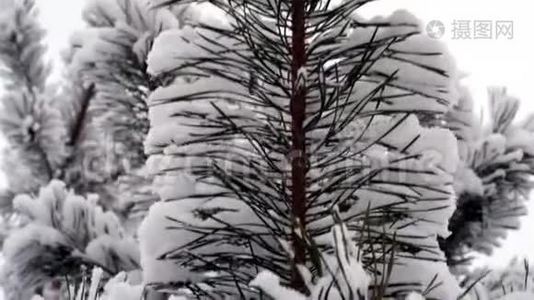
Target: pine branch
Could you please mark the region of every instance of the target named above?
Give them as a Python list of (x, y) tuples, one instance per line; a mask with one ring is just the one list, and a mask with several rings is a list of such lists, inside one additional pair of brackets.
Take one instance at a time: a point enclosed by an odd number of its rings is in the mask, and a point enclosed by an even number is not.
[(95, 84), (90, 84), (88, 88), (84, 89), (81, 99), (81, 106), (76, 118), (75, 123), (71, 131), (70, 137), (67, 146), (73, 147), (79, 144), (83, 131), (85, 125), (87, 120), (86, 118), (88, 111), (91, 99), (95, 96)]
[(513, 230), (519, 228), (519, 217), (526, 214), (526, 202), (533, 185), (531, 176), (534, 172), (534, 165), (531, 159), (530, 142), (521, 137), (532, 136), (532, 129), (514, 122), (518, 108), (518, 100), (507, 95), (505, 89), (490, 89), (490, 99), (491, 119), (486, 128), (475, 121), (472, 109), (473, 104), (470, 96), (465, 90), (461, 96), (460, 103), (449, 112), (444, 120), (446, 126), (453, 130), (458, 138), (463, 162), (456, 174), (455, 187), (458, 198), (457, 209), (451, 219), (449, 227), (452, 233), (447, 239), (440, 242), (442, 248), (446, 254), (449, 265), (461, 271), (461, 267), (469, 263), (473, 252), (491, 253), (494, 247), (498, 246), (509, 230)]
[[(74, 75), (81, 86), (89, 87), (81, 97), (69, 135), (69, 144), (77, 149), (66, 165), (66, 170), (61, 178), (68, 182), (80, 192), (100, 193), (106, 202), (105, 206), (127, 216), (131, 210), (144, 214), (141, 210), (147, 207), (156, 197), (146, 192), (149, 181), (147, 174), (142, 174), (146, 156), (143, 149), (143, 143), (149, 128), (147, 100), (148, 94), (162, 83), (148, 73), (146, 61), (153, 40), (162, 30), (177, 27), (178, 23), (175, 17), (166, 9), (152, 9), (148, 2), (143, 0), (126, 1), (122, 0), (94, 1), (84, 10), (84, 17), (90, 28), (77, 32), (73, 37), (68, 60), (70, 74)], [(88, 160), (92, 166), (87, 167)], [(99, 165), (93, 169), (92, 165)]]
[[(295, 281), (295, 262), (301, 261), (299, 268), (310, 268), (312, 274), (303, 281), (317, 280), (317, 252), (331, 253), (334, 248), (323, 239), (335, 223), (332, 214), (333, 207), (340, 207), (340, 221), (348, 225), (352, 241), (362, 249), (362, 262), (368, 273), (378, 279), (383, 269), (384, 257), (394, 244), (397, 248), (388, 286), (380, 293), (389, 296), (426, 288), (417, 280), (412, 281), (399, 275), (421, 262), (443, 266), (442, 255), (435, 237), (445, 233), (452, 197), (449, 173), (456, 163), (453, 155), (431, 144), (438, 140), (454, 148), (455, 142), (450, 132), (422, 128), (413, 113), (443, 113), (447, 108), (451, 76), (445, 64), (435, 66), (439, 51), (430, 47), (422, 51), (414, 51), (410, 42), (418, 33), (407, 16), (396, 16), (385, 21), (365, 22), (349, 17), (367, 1), (348, 1), (332, 9), (322, 2), (304, 2), (303, 38), (294, 28), (292, 1), (211, 1), (227, 18), (163, 33), (155, 42), (148, 68), (157, 76), (174, 76), (174, 80), (152, 92), (148, 100), (152, 125), (147, 140), (147, 153), (152, 155), (157, 188), (162, 201), (153, 205), (140, 233), (141, 244), (154, 246), (145, 258), (151, 262), (143, 272), (151, 286), (158, 289), (185, 290), (200, 297), (225, 298), (263, 297), (261, 292), (248, 285), (262, 269), (274, 273), (283, 285), (291, 285), (305, 291), (304, 285)], [(424, 163), (430, 148), (448, 157), (433, 168)], [(177, 276), (166, 281), (152, 275), (161, 266)], [(154, 231), (162, 233), (173, 245), (158, 245)], [(437, 283), (428, 294), (437, 294), (443, 289)], [(453, 278), (444, 273), (435, 282), (449, 281)], [(404, 77), (420, 72), (421, 76)], [(377, 253), (376, 243), (383, 245)]]
[(46, 64), (43, 58), (46, 49), (43, 42), (44, 36), (44, 31), (37, 20), (37, 8), (34, 0), (6, 0), (3, 4), (4, 16), (8, 25), (0, 34), (0, 59), (4, 66), (2, 69), (3, 76), (10, 88), (19, 89), (24, 86), (31, 93), (35, 91), (42, 92), (45, 87), (45, 83), (50, 70), (50, 65)]
[(15, 206), (19, 214), (26, 218), (30, 221), (8, 235), (3, 251), (6, 258), (5, 275), (5, 288), (11, 300), (14, 294), (33, 289), (54, 278), (63, 278), (67, 276), (78, 281), (83, 279), (78, 276), (83, 267), (99, 267), (110, 275), (140, 268), (138, 254), (134, 238), (126, 235), (116, 216), (110, 212), (105, 212), (94, 201), (78, 196), (67, 190), (64, 183), (57, 181), (51, 181), (49, 185), (42, 188), (38, 196), (20, 195), (15, 199)]
[[(37, 19), (37, 11), (35, 1), (7, 0), (2, 3), (4, 29), (0, 34), (0, 60), (2, 64), (0, 68), (6, 89), (2, 100), (4, 108), (1, 119), (2, 130), (8, 141), (10, 147), (6, 155), (5, 165), (16, 164), (9, 159), (19, 159), (16, 171), (11, 170), (8, 186), (12, 194), (27, 192), (36, 192), (40, 185), (54, 177), (57, 166), (61, 164), (65, 154), (62, 140), (64, 128), (57, 110), (51, 103), (46, 86), (46, 81), (49, 74), (50, 67), (45, 61), (44, 56), (46, 49), (43, 44), (44, 32)], [(29, 175), (31, 179), (21, 178)]]

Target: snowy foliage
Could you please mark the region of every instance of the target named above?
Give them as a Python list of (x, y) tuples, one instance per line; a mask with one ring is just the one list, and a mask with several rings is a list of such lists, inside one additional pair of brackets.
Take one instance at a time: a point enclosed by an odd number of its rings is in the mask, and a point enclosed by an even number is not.
[[(70, 55), (71, 67), (73, 72), (79, 72), (82, 79), (87, 84), (96, 84), (97, 90), (96, 96), (91, 102), (90, 111), (96, 116), (95, 125), (104, 130), (112, 130), (111, 134), (118, 142), (127, 143), (122, 150), (127, 155), (131, 155), (133, 149), (141, 152), (140, 162), (131, 162), (138, 165), (144, 163), (142, 156), (142, 145), (148, 126), (146, 115), (147, 111), (146, 100), (147, 94), (156, 83), (151, 82), (150, 76), (146, 72), (146, 58), (155, 36), (162, 30), (177, 27), (178, 22), (170, 12), (162, 9), (158, 10), (150, 8), (145, 0), (127, 1), (122, 0), (106, 1), (96, 1), (91, 1), (84, 11), (85, 19), (91, 27), (76, 33), (72, 38), (72, 49)], [(136, 133), (141, 136), (135, 138)]]
[(17, 89), (21, 86), (28, 88), (34, 88), (41, 91), (44, 90), (49, 70), (49, 66), (44, 62), (43, 57), (45, 50), (43, 43), (44, 31), (38, 22), (35, 1), (31, 0), (22, 1), (16, 0), (2, 0), (0, 3), (2, 10), (0, 13), (0, 59), (2, 62), (1, 71), (1, 76), (8, 89)]
[[(0, 127), (8, 142), (3, 159), (3, 169), (9, 171), (7, 190), (1, 196), (8, 213), (14, 196), (21, 193), (37, 193), (40, 188), (56, 177), (61, 179), (81, 192), (97, 190), (81, 188), (81, 182), (91, 178), (88, 160), (78, 159), (80, 150), (89, 154), (89, 147), (80, 147), (81, 136), (86, 135), (85, 126), (87, 122), (84, 109), (75, 105), (78, 101), (85, 102), (92, 97), (92, 89), (76, 88), (77, 81), (75, 79), (59, 85), (48, 83), (48, 67), (43, 58), (45, 50), (43, 44), (44, 33), (37, 21), (37, 13), (34, 1), (16, 0), (3, 0), (2, 5), (2, 12), (0, 36), (1, 40), (0, 61), (3, 78), (2, 109), (0, 120)], [(98, 157), (105, 157), (102, 150), (104, 143), (99, 143)]]
[(534, 299), (534, 298), (523, 298), (529, 295), (532, 296), (534, 293), (534, 267), (531, 266), (526, 259), (520, 260), (516, 258), (505, 267), (489, 270), (486, 268), (481, 268), (469, 273), (463, 281), (461, 285), (468, 286), (475, 285), (468, 293), (469, 300), (489, 300), (528, 299)]
[(524, 292), (513, 292), (511, 293), (506, 295), (498, 299), (501, 300), (527, 300), (534, 299), (534, 293)]
[(533, 299), (532, 268), (515, 260), (508, 268), (488, 274), (483, 269), (457, 277), (450, 274), (475, 251), (490, 253), (509, 229), (516, 228), (532, 185), (534, 165), (534, 115), (521, 123), (514, 120), (520, 103), (501, 89), (490, 90), (491, 119), (479, 124), (474, 118), (471, 96), (459, 85), (454, 63), (441, 43), (423, 34), (416, 18), (404, 11), (368, 20), (358, 16), (358, 9), (369, 1), (306, 1), (299, 14), (298, 1), (282, 0), (88, 0), (83, 16), (89, 27), (75, 33), (65, 54), (67, 69), (60, 85), (50, 85), (43, 41), (44, 32), (38, 23), (34, 0), (0, 0), (0, 72), (3, 88), (0, 127), (9, 144), (4, 154), (4, 169), (9, 171), (8, 188), (1, 193), (2, 213), (9, 212), (4, 232), (2, 283), (10, 300), (44, 299), (95, 300), (275, 299), (328, 300), (436, 299), (501, 300)]
[(62, 289), (54, 290), (55, 294), (51, 295), (52, 292), (43, 292), (43, 296), (38, 295), (34, 295), (32, 300), (54, 300), (58, 299), (73, 300), (138, 300), (142, 299), (144, 292), (143, 288), (139, 283), (137, 276), (133, 273), (122, 272), (105, 281), (105, 272), (100, 268), (96, 267), (92, 269), (90, 276), (87, 276), (82, 282), (75, 285), (71, 284)]
[(99, 192), (107, 192), (107, 206), (125, 213), (131, 213), (132, 208), (138, 212), (146, 211), (146, 205), (155, 201), (153, 194), (147, 192), (149, 182), (142, 170), (146, 159), (143, 149), (143, 143), (148, 130), (147, 107), (146, 99), (150, 91), (159, 85), (146, 71), (146, 57), (152, 45), (153, 39), (163, 30), (178, 27), (178, 20), (169, 10), (152, 8), (146, 0), (127, 1), (123, 0), (90, 0), (84, 11), (84, 17), (89, 27), (74, 34), (71, 40), (71, 49), (66, 55), (69, 66), (69, 72), (79, 78), (83, 86), (95, 85), (96, 93), (87, 105), (87, 117), (92, 120), (85, 129), (94, 133), (89, 142), (107, 146), (102, 155), (93, 155), (87, 158), (96, 165), (95, 170), (107, 170), (95, 176), (95, 184), (98, 185), (98, 180), (102, 181), (107, 189)]
[(28, 218), (27, 224), (20, 229), (12, 232), (7, 239), (3, 248), (3, 253), (7, 262), (4, 272), (5, 286), (12, 295), (10, 299), (17, 299), (14, 294), (31, 290), (56, 277), (68, 276), (78, 281), (81, 266), (100, 266), (110, 274), (115, 274), (121, 271), (133, 270), (139, 267), (139, 255), (135, 240), (125, 234), (117, 217), (112, 212), (105, 212), (96, 205), (96, 199), (82, 197), (67, 190), (62, 182), (53, 181), (47, 186), (42, 188), (36, 198), (26, 195), (17, 196), (14, 206), (19, 213)]
[(274, 274), (268, 271), (261, 272), (249, 285), (260, 289), (276, 300), (295, 299), (302, 300), (327, 299), (334, 300), (349, 299), (366, 300), (370, 282), (370, 278), (364, 269), (362, 264), (359, 260), (359, 252), (353, 244), (348, 229), (343, 225), (334, 225), (332, 232), (332, 240), (331, 245), (334, 250), (334, 254), (326, 255), (319, 253), (320, 257), (320, 268), (323, 274), (316, 282), (312, 282), (313, 277), (311, 272), (303, 267), (299, 269), (305, 281), (310, 295), (306, 296), (296, 291), (287, 288), (280, 285), (279, 278)]
[(2, 8), (0, 15), (0, 79), (2, 79), (2, 109), (0, 117), (0, 127), (9, 144), (5, 151), (3, 161), (4, 168), (13, 171), (8, 181), (9, 190), (6, 194), (4, 206), (9, 206), (13, 195), (24, 192), (34, 192), (54, 175), (55, 170), (64, 162), (68, 151), (65, 147), (66, 131), (59, 112), (52, 104), (52, 95), (46, 88), (46, 83), (49, 71), (48, 65), (44, 59), (45, 48), (43, 44), (44, 32), (36, 18), (37, 13), (34, 1), (2, 0), (0, 4)]
[(436, 238), (448, 236), (447, 221), (454, 210), (452, 177), (457, 165), (456, 139), (447, 129), (421, 127), (414, 112), (444, 113), (457, 97), (454, 88), (454, 68), (438, 42), (418, 34), (417, 20), (403, 11), (389, 17), (370, 20), (347, 17), (363, 3), (349, 1), (332, 10), (319, 4), (315, 7), (316, 21), (307, 33), (309, 54), (304, 70), (299, 68), (299, 87), (306, 86), (306, 143), (309, 167), (305, 184), (309, 203), (306, 207), (305, 220), (296, 220), (291, 209), (290, 95), (292, 88), (289, 79), (291, 55), (285, 47), (289, 26), (276, 19), (289, 14), (286, 1), (254, 1), (240, 9), (225, 1), (212, 1), (228, 14), (227, 22), (209, 18), (203, 26), (188, 26), (163, 32), (156, 40), (149, 56), (149, 70), (157, 77), (176, 76), (173, 82), (154, 91), (149, 98), (151, 128), (146, 142), (150, 170), (157, 175), (154, 184), (163, 202), (153, 205), (140, 230), (142, 264), (145, 282), (150, 286), (202, 297), (251, 297), (258, 292), (248, 285), (262, 269), (268, 279), (278, 278), (284, 287), (292, 282), (292, 260), (297, 254), (288, 255), (286, 250), (305, 243), (305, 267), (311, 270), (315, 281), (319, 278), (312, 248), (324, 253), (333, 251), (327, 237), (334, 222), (332, 209), (339, 206), (341, 220), (349, 228), (353, 242), (361, 249), (363, 267), (379, 282), (388, 255), (395, 252), (395, 263), (388, 282), (387, 295), (405, 295), (411, 291), (428, 292), (430, 297), (454, 300), (459, 291), (457, 284), (448, 271)]
[(451, 237), (443, 243), (450, 265), (462, 264), (469, 260), (469, 254), (475, 251), (490, 254), (495, 247), (500, 246), (501, 241), (506, 235), (508, 230), (519, 228), (519, 217), (526, 214), (526, 202), (533, 187), (532, 174), (534, 174), (534, 127), (531, 125), (533, 118), (529, 117), (522, 124), (514, 119), (519, 108), (519, 100), (509, 96), (504, 88), (493, 88), (489, 90), (491, 118), (486, 124), (478, 124), (472, 111), (472, 99), (465, 91), (458, 105), (448, 114), (448, 126), (454, 130), (459, 140), (459, 149), (461, 157), (461, 164), (455, 175), (455, 190), (459, 197), (457, 209), (450, 222)]
[(143, 289), (137, 277), (132, 273), (121, 272), (105, 282), (103, 279), (105, 274), (103, 270), (99, 268), (94, 268), (89, 279), (76, 286), (69, 286), (70, 291), (66, 292), (67, 296), (71, 294), (71, 298), (66, 298), (69, 300), (72, 298), (72, 300), (137, 300), (142, 299), (143, 293)]

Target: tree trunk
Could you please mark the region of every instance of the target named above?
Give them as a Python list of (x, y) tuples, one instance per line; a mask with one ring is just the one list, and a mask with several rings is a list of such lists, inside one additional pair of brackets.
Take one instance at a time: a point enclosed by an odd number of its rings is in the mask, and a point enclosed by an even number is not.
[(305, 25), (305, 0), (293, 0), (291, 29), (292, 33), (292, 60), (291, 73), (292, 95), (290, 105), (291, 116), (292, 122), (291, 127), (292, 131), (291, 160), (291, 187), (292, 215), (294, 219), (294, 226), (292, 236), (293, 248), (295, 256), (293, 264), (292, 275), (292, 287), (297, 290), (303, 291), (305, 288), (304, 283), (295, 265), (304, 264), (306, 260), (306, 246), (300, 235), (296, 231), (305, 229), (306, 225), (306, 179), (307, 169), (306, 136), (304, 128), (304, 123), (306, 115), (306, 89), (304, 79), (304, 67), (306, 62)]

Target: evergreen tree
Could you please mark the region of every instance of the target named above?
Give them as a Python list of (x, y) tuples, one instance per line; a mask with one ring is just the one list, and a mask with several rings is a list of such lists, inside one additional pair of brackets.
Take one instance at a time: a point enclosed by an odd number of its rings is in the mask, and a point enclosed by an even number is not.
[(58, 277), (65, 277), (74, 282), (81, 280), (82, 266), (89, 269), (97, 266), (104, 269), (109, 277), (122, 271), (131, 271), (139, 268), (139, 255), (136, 241), (131, 237), (127, 236), (118, 219), (112, 212), (104, 212), (101, 207), (96, 205), (96, 199), (86, 199), (67, 190), (62, 182), (52, 181), (49, 185), (41, 189), (37, 198), (26, 195), (17, 196), (14, 202), (15, 209), (30, 220), (24, 227), (13, 232), (6, 241), (3, 250), (7, 263), (4, 267), (4, 271), (6, 294), (9, 299), (27, 299), (34, 293), (34, 289), (41, 287), (47, 282)]
[(151, 204), (154, 196), (148, 191), (148, 182), (143, 172), (144, 158), (142, 142), (148, 127), (147, 119), (146, 94), (157, 85), (146, 73), (145, 58), (153, 38), (161, 30), (177, 26), (178, 22), (175, 16), (165, 9), (152, 10), (145, 1), (92, 1), (85, 10), (86, 20), (91, 27), (74, 35), (71, 48), (66, 55), (69, 67), (59, 88), (47, 82), (49, 68), (43, 57), (45, 50), (43, 43), (44, 32), (36, 20), (37, 13), (33, 1), (5, 0), (4, 8), (1, 57), (3, 66), (4, 84), (2, 129), (9, 142), (4, 169), (13, 170), (3, 202), (8, 206), (15, 195), (21, 193), (35, 193), (53, 178), (61, 179), (78, 192), (99, 194), (101, 203), (107, 208), (122, 212), (132, 208), (133, 197)]
[[(98, 72), (104, 75), (107, 70), (102, 62), (112, 63), (109, 54), (94, 52), (100, 69), (93, 66), (91, 73), (72, 63), (64, 82), (58, 89), (48, 79), (49, 69), (44, 59), (45, 48), (43, 43), (44, 33), (37, 20), (37, 11), (33, 0), (4, 0), (2, 4), (2, 12), (0, 36), (2, 41), (0, 50), (5, 91), (2, 97), (2, 130), (9, 143), (5, 156), (4, 170), (9, 170), (8, 190), (4, 194), (6, 235), (7, 241), (3, 251), (7, 261), (3, 281), (11, 299), (29, 299), (35, 288), (41, 288), (47, 281), (67, 278), (78, 284), (84, 275), (80, 273), (80, 266), (85, 265), (90, 269), (94, 264), (106, 270), (107, 275), (138, 268), (137, 245), (133, 239), (123, 242), (117, 239), (124, 234), (120, 223), (111, 212), (103, 212), (96, 202), (87, 200), (82, 196), (70, 196), (72, 192), (66, 192), (66, 188), (53, 180), (59, 178), (82, 195), (98, 193), (99, 197), (87, 196), (96, 200), (107, 209), (121, 210), (113, 205), (121, 189), (109, 178), (118, 174), (125, 174), (126, 170), (115, 171), (117, 163), (108, 147), (115, 147), (116, 142), (106, 140), (105, 130), (111, 129), (107, 124), (101, 124), (103, 119), (110, 119), (113, 114), (123, 119), (142, 120), (136, 117), (124, 116), (124, 107), (117, 105), (107, 109), (108, 117), (102, 116), (102, 94), (105, 89), (95, 77)], [(139, 45), (124, 49), (122, 64), (126, 62), (134, 51), (142, 51)], [(34, 201), (13, 201), (15, 195), (28, 194), (33, 195), (40, 194)], [(117, 75), (129, 76), (142, 72), (126, 69)], [(142, 145), (130, 146), (137, 153), (142, 152)], [(156, 28), (161, 25), (154, 21), (147, 25)], [(125, 24), (122, 28), (123, 35), (130, 32)], [(149, 7), (139, 5), (146, 13)], [(133, 179), (125, 184), (136, 185)], [(127, 13), (139, 13), (135, 8)], [(126, 101), (126, 95), (116, 102)], [(137, 84), (123, 80), (123, 84)], [(136, 191), (144, 191), (141, 185)]]
[[(155, 183), (162, 201), (152, 206), (140, 230), (142, 264), (145, 282), (153, 287), (200, 298), (266, 298), (287, 299), (299, 293), (317, 299), (365, 299), (369, 287), (373, 299), (402, 296), (416, 291), (430, 298), (454, 299), (460, 292), (447, 269), (436, 238), (447, 235), (447, 220), (453, 211), (452, 176), (457, 164), (456, 140), (447, 129), (421, 127), (415, 113), (445, 113), (454, 99), (454, 71), (447, 56), (436, 42), (420, 34), (416, 19), (404, 12), (399, 12), (386, 19), (363, 20), (353, 14), (368, 1), (347, 1), (337, 6), (311, 1), (221, 1), (210, 1), (220, 10), (218, 16), (202, 24), (163, 32), (156, 40), (149, 58), (149, 70), (156, 76), (176, 76), (173, 82), (154, 91), (149, 98), (151, 128), (147, 140), (149, 164), (157, 176)], [(351, 276), (342, 278), (347, 266), (327, 262), (345, 252), (355, 275), (363, 267), (371, 279), (368, 286), (352, 286)], [(330, 230), (337, 223), (347, 227), (332, 234), (345, 245), (329, 242)], [(293, 289), (268, 289), (278, 282)], [(182, 2), (166, 1), (163, 5)]]
[(323, 1), (303, 0), (89, 0), (83, 16), (88, 27), (75, 33), (65, 54), (66, 69), (59, 85), (50, 82), (43, 30), (38, 22), (35, 0), (0, 0), (0, 67), (3, 88), (0, 127), (8, 143), (3, 160), (9, 175), (8, 189), (1, 194), (5, 241), (2, 252), (6, 259), (1, 280), (10, 300), (27, 300), (39, 289), (41, 296), (80, 300), (247, 299), (467, 299), (490, 300), (531, 299), (531, 269), (526, 263), (512, 262), (508, 268), (488, 274), (487, 270), (465, 271), (473, 252), (491, 253), (510, 229), (518, 228), (532, 184), (534, 127), (530, 116), (522, 123), (515, 121), (519, 103), (503, 89), (490, 90), (490, 119), (485, 123), (476, 122), (471, 97), (458, 83), (454, 64), (441, 43), (420, 33), (422, 27), (414, 17), (403, 11), (369, 20), (358, 16), (359, 9), (372, 0)]
[[(116, 1), (114, 5), (104, 1), (92, 1), (86, 10), (86, 19), (91, 27), (75, 35), (67, 59), (69, 66), (63, 83), (57, 88), (48, 82), (48, 70), (43, 58), (45, 50), (43, 43), (44, 33), (37, 21), (37, 12), (34, 1), (16, 0), (5, 0), (2, 18), (2, 67), (7, 92), (2, 99), (4, 104), (2, 128), (9, 141), (6, 169), (13, 170), (5, 197), (6, 227), (21, 227), (20, 231), (6, 228), (7, 243), (4, 250), (7, 262), (3, 278), (11, 299), (28, 299), (36, 288), (40, 289), (51, 280), (68, 278), (76, 286), (85, 279), (79, 267), (91, 268), (95, 265), (105, 270), (107, 276), (138, 268), (137, 244), (131, 237), (122, 242), (123, 231), (121, 223), (110, 209), (128, 218), (132, 209), (131, 203), (137, 203), (139, 198), (150, 204), (152, 195), (142, 167), (144, 160), (141, 141), (144, 137), (147, 110), (144, 95), (153, 84), (145, 71), (145, 57), (154, 36), (161, 30), (178, 25), (177, 20), (167, 9), (152, 10), (145, 1)], [(73, 196), (54, 178), (63, 180), (69, 188), (96, 201), (81, 196)], [(27, 194), (24, 199), (40, 193), (34, 201), (12, 201), (15, 195)], [(135, 232), (135, 220), (133, 224), (126, 223), (128, 235)], [(53, 236), (49, 239), (43, 238), (48, 234)], [(141, 206), (138, 210), (142, 213), (145, 208)], [(104, 233), (98, 233), (103, 227)]]
[(484, 125), (476, 121), (472, 108), (472, 100), (465, 90), (457, 106), (446, 116), (447, 126), (454, 130), (458, 139), (461, 163), (455, 175), (455, 190), (458, 197), (456, 210), (450, 221), (449, 229), (453, 233), (445, 240), (440, 242), (447, 256), (449, 267), (460, 267), (470, 261), (472, 252), (491, 254), (494, 248), (499, 246), (509, 230), (519, 228), (519, 217), (526, 214), (526, 202), (533, 187), (532, 176), (534, 170), (533, 149), (534, 127), (532, 127), (532, 116), (521, 122), (514, 121), (519, 107), (519, 100), (508, 95), (504, 88), (491, 88), (489, 92), (490, 119)]
[(473, 299), (486, 300), (496, 299), (503, 300), (524, 300), (531, 299), (534, 295), (534, 281), (532, 275), (534, 270), (526, 259), (522, 260), (515, 258), (506, 267), (490, 270), (486, 268), (478, 269), (472, 272), (463, 279), (463, 284), (473, 286), (468, 295)]
[(154, 197), (148, 190), (149, 181), (145, 178), (143, 168), (145, 161), (143, 145), (148, 126), (146, 97), (148, 93), (159, 85), (146, 73), (146, 57), (154, 39), (161, 30), (178, 27), (178, 19), (167, 9), (151, 9), (146, 1), (141, 0), (129, 1), (124, 0), (102, 1), (89, 1), (84, 13), (84, 18), (90, 27), (74, 34), (70, 51), (67, 56), (71, 72), (75, 74), (85, 85), (94, 84), (96, 92), (88, 107), (90, 117), (89, 130), (96, 129), (99, 141), (107, 145), (105, 156), (90, 158), (96, 163), (95, 172), (106, 172), (95, 179), (104, 181), (105, 189), (97, 192), (108, 194), (108, 205), (126, 214), (132, 209), (139, 210), (147, 207), (154, 201)]
[(4, 212), (10, 213), (14, 196), (23, 193), (36, 193), (53, 178), (64, 179), (70, 184), (76, 184), (68, 179), (71, 168), (81, 169), (84, 162), (73, 159), (75, 153), (83, 150), (83, 128), (87, 107), (77, 103), (87, 103), (93, 94), (93, 88), (91, 84), (85, 89), (70, 81), (59, 86), (49, 83), (49, 64), (45, 62), (44, 32), (37, 20), (37, 9), (33, 0), (3, 0), (0, 36), (1, 40), (0, 57), (3, 79), (2, 109), (0, 121), (2, 132), (8, 142), (3, 159), (3, 169), (9, 171), (7, 190), (2, 193)]
[(3, 107), (0, 125), (9, 145), (4, 154), (4, 168), (11, 171), (8, 180), (9, 190), (3, 193), (5, 205), (9, 207), (12, 197), (18, 193), (33, 192), (46, 183), (55, 175), (55, 170), (61, 165), (65, 158), (67, 150), (63, 147), (66, 134), (57, 109), (51, 105), (51, 93), (46, 90), (46, 83), (50, 69), (44, 58), (45, 48), (43, 44), (44, 32), (36, 18), (37, 14), (34, 1), (1, 0), (2, 13), (0, 28), (0, 57), (1, 63), (3, 92), (2, 101)]

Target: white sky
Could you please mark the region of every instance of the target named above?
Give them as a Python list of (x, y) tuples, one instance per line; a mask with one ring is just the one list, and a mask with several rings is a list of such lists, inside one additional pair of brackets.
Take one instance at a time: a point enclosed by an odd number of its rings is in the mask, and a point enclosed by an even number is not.
[[(493, 85), (507, 86), (510, 93), (522, 99), (521, 116), (534, 111), (534, 104), (531, 93), (533, 81), (534, 59), (534, 42), (532, 10), (532, 1), (517, 0), (383, 0), (369, 5), (365, 12), (370, 15), (388, 14), (398, 8), (405, 8), (412, 12), (426, 23), (432, 20), (440, 20), (446, 25), (445, 36), (441, 39), (446, 42), (457, 61), (458, 66), (470, 76), (464, 82), (471, 90), (475, 99), (480, 103), (486, 102), (486, 87)], [(41, 5), (42, 20), (49, 31), (49, 43), (52, 57), (58, 57), (60, 50), (64, 49), (72, 31), (83, 26), (80, 15), (84, 0), (37, 0)], [(452, 24), (453, 20), (488, 20), (493, 21), (510, 20), (514, 22), (514, 38), (510, 40), (452, 40)], [(515, 254), (528, 255), (534, 260), (534, 213), (532, 217), (525, 218), (522, 231), (511, 233), (503, 248), (496, 250), (493, 258), (483, 260), (495, 265), (502, 265)], [(534, 212), (534, 200), (530, 206)]]

